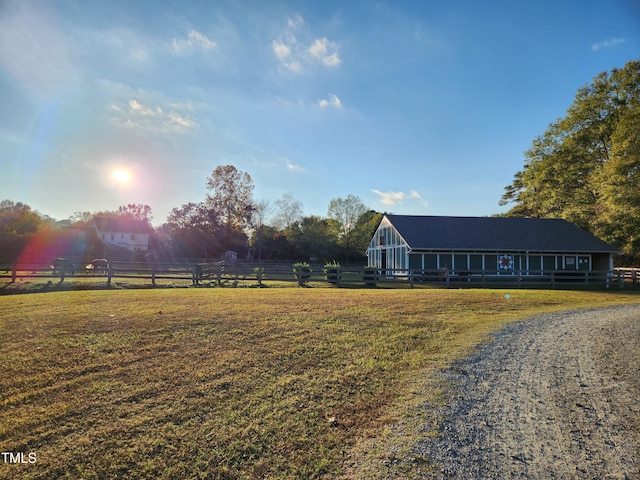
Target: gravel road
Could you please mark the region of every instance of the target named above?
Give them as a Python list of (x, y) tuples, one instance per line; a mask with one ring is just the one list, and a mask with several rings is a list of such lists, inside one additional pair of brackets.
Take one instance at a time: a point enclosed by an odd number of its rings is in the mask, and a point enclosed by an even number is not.
[(441, 413), (445, 419), (440, 425), (441, 437), (417, 444), (415, 454), (435, 461), (437, 479), (640, 479), (640, 305), (636, 305), (541, 315), (509, 326), (500, 332), (473, 357), (456, 364), (441, 375), (450, 383), (451, 400)]

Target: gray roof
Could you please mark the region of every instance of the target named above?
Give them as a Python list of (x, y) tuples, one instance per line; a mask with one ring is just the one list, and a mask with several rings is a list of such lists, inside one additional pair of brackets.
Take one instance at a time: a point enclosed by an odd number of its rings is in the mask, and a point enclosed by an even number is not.
[(408, 244), (412, 250), (516, 251), (553, 252), (617, 253), (617, 249), (567, 221), (560, 219), (522, 218), (502, 217), (462, 217), (386, 215), (388, 219)]

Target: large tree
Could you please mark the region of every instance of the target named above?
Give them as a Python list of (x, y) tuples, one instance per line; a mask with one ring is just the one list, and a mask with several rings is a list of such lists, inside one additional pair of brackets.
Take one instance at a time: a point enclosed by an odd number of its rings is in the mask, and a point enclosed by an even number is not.
[(345, 198), (336, 198), (331, 200), (328, 207), (328, 217), (336, 221), (340, 228), (338, 236), (344, 248), (344, 257), (349, 262), (351, 241), (352, 233), (360, 216), (365, 213), (368, 209), (358, 196), (350, 194)]
[(637, 216), (629, 215), (638, 204), (637, 172), (640, 168), (640, 157), (638, 153), (638, 112), (640, 108), (640, 61), (630, 61), (622, 68), (599, 74), (591, 83), (579, 89), (565, 117), (557, 120), (550, 125), (545, 133), (534, 140), (530, 149), (526, 151), (524, 168), (515, 174), (512, 184), (506, 187), (500, 204), (514, 203), (507, 216), (519, 216), (564, 218), (614, 244), (631, 256), (639, 256), (637, 241), (630, 238), (637, 229)]
[(196, 203), (190, 202), (179, 208), (174, 208), (169, 215), (165, 224), (161, 228), (168, 239), (173, 251), (171, 252), (173, 256), (198, 258), (207, 257), (216, 257), (223, 250), (221, 244), (221, 224), (216, 212), (209, 208), (203, 203)]
[(217, 166), (207, 180), (207, 185), (211, 192), (207, 196), (207, 203), (209, 207), (215, 210), (229, 230), (245, 229), (250, 223), (253, 200), (252, 199), (254, 184), (248, 173), (237, 170), (233, 165)]

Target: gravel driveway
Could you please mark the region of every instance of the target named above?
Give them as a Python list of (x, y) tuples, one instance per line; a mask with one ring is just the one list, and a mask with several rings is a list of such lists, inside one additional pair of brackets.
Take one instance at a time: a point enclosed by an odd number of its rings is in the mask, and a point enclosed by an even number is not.
[(495, 340), (483, 346), (476, 355), (453, 366), (441, 375), (451, 384), (451, 401), (442, 413), (446, 420), (440, 424), (441, 436), (434, 440), (426, 440), (417, 445), (415, 454), (435, 461), (435, 478), (476, 479), (504, 478), (539, 479), (640, 479), (640, 305), (635, 305), (541, 315), (509, 326), (495, 335)]

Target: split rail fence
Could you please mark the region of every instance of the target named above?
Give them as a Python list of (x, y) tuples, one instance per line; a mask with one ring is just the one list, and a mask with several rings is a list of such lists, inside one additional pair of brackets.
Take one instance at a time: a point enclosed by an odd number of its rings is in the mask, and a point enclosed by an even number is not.
[(58, 272), (54, 276), (49, 262), (37, 261), (15, 264), (0, 263), (0, 278), (11, 278), (12, 282), (23, 278), (43, 279), (55, 277), (59, 282), (86, 277), (103, 277), (107, 286), (112, 286), (112, 282), (120, 280), (137, 280), (155, 285), (159, 281), (175, 281), (190, 282), (195, 286), (205, 285), (209, 286), (224, 285), (230, 286), (249, 285), (263, 286), (276, 282), (296, 282), (302, 286), (320, 282), (329, 283), (338, 287), (375, 286), (394, 288), (411, 288), (422, 285), (450, 288), (610, 288), (640, 289), (640, 269), (618, 269), (611, 271), (523, 271), (503, 272), (474, 270), (458, 272), (443, 270), (397, 270), (355, 266), (325, 267), (317, 265), (295, 267), (290, 263), (202, 262), (195, 260), (160, 263), (112, 262), (106, 270), (86, 270), (83, 261), (72, 262), (73, 268)]

